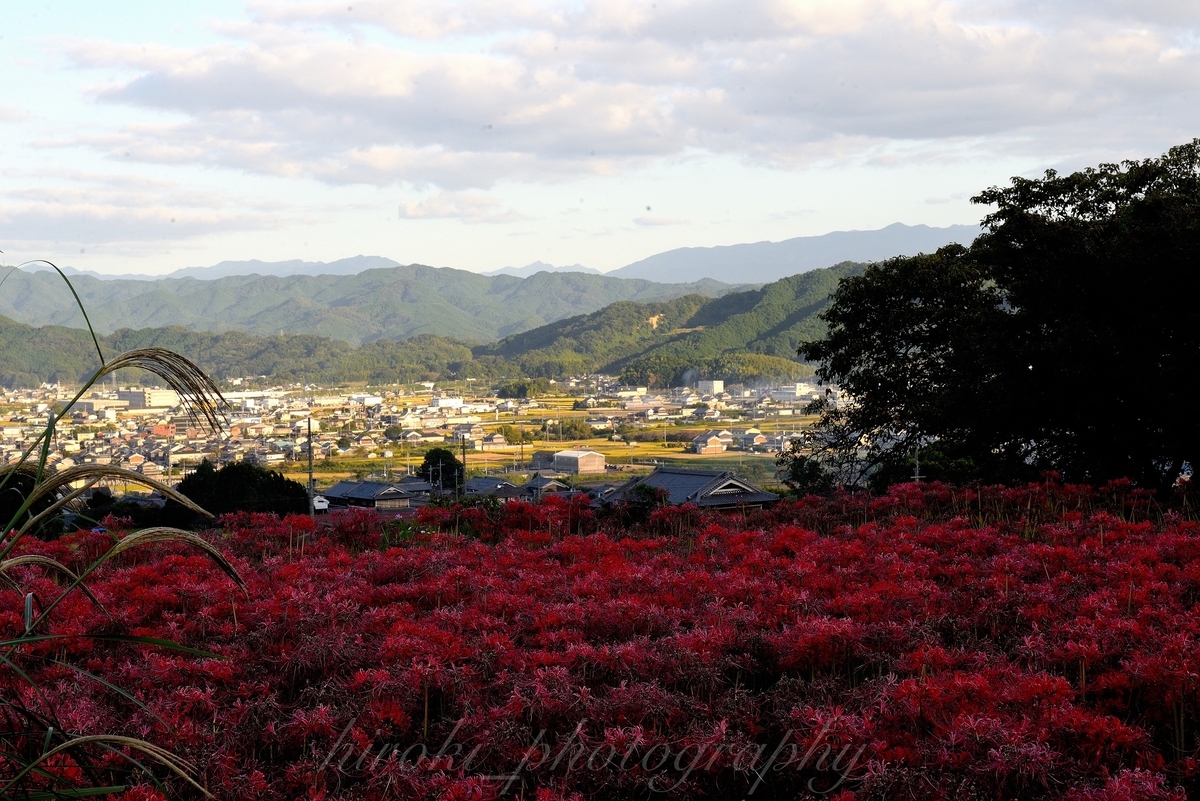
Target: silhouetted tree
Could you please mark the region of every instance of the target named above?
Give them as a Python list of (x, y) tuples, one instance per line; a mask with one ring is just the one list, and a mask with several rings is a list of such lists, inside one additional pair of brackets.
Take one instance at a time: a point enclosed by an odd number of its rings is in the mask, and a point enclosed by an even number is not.
[(418, 469), (418, 474), (425, 480), (448, 491), (455, 491), (464, 484), (464, 466), (454, 455), (452, 451), (445, 448), (432, 448), (427, 452), (421, 465)]
[(1200, 457), (1200, 430), (1194, 425), (1194, 371), (1200, 341), (1200, 139), (1156, 159), (1103, 165), (1062, 177), (1049, 170), (1041, 180), (1014, 178), (1010, 187), (985, 190), (973, 201), (996, 208), (983, 221), (984, 231), (969, 249), (953, 245), (930, 255), (888, 260), (841, 282), (823, 316), (829, 327), (825, 338), (801, 344), (799, 354), (819, 364), (818, 377), (847, 391), (854, 403), (825, 407), (820, 428), (826, 453), (855, 459), (883, 482), (910, 477), (918, 452), (925, 476), (1017, 482), (1053, 469), (1069, 480), (1091, 482), (1126, 476), (1146, 486), (1166, 487)]
[[(286, 478), (282, 474), (249, 462), (234, 462), (217, 469), (205, 459), (195, 471), (180, 482), (177, 489), (204, 509), (216, 515), (235, 511), (268, 512), (281, 515), (307, 512), (308, 493), (302, 484)], [(177, 504), (167, 502), (168, 517), (192, 522), (192, 514)]]

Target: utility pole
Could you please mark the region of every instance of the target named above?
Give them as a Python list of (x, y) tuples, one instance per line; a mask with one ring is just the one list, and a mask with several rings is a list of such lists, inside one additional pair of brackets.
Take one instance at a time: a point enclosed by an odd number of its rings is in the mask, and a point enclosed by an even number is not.
[(314, 486), (313, 440), (312, 437), (312, 405), (310, 401), (309, 414), (307, 419), (308, 455), (308, 501), (310, 517), (315, 521)]

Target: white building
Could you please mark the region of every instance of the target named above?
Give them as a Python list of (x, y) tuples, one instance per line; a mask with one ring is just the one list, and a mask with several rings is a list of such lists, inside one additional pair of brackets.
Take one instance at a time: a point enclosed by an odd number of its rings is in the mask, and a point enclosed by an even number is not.
[(697, 391), (702, 395), (716, 395), (724, 392), (724, 384), (723, 380), (699, 380), (697, 387)]
[(117, 394), (119, 400), (127, 402), (130, 409), (164, 408), (174, 408), (180, 404), (179, 396), (174, 390), (164, 389), (139, 389), (135, 390), (120, 390)]

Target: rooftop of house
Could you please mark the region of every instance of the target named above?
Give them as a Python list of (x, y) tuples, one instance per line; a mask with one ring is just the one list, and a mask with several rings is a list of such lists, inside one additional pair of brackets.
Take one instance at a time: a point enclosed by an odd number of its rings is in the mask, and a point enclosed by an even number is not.
[(410, 493), (395, 484), (386, 482), (368, 481), (341, 481), (320, 494), (327, 498), (354, 500), (374, 500), (382, 497), (395, 498), (410, 497)]
[(504, 479), (492, 476), (482, 476), (469, 479), (465, 482), (464, 491), (467, 494), (490, 494), (502, 489), (517, 488), (514, 484)]
[(523, 486), (524, 488), (542, 491), (549, 489), (554, 492), (558, 487), (569, 489), (569, 485), (562, 481), (557, 477), (535, 473)]
[(771, 503), (780, 499), (777, 494), (758, 488), (735, 476), (733, 471), (705, 470), (659, 466), (648, 475), (632, 479), (613, 493), (613, 500), (631, 499), (630, 493), (634, 488), (642, 486), (655, 490), (665, 490), (667, 502), (673, 505), (692, 503), (702, 506), (734, 506), (738, 505)]

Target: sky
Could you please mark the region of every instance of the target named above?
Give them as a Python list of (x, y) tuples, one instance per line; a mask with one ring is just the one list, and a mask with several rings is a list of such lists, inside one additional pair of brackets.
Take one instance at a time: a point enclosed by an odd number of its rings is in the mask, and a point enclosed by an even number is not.
[(41, 258), (88, 270), (155, 274), (232, 259), (328, 261), (359, 254), (480, 271), (538, 261), (608, 270), (671, 248), (772, 240), (903, 223), (940, 226), (977, 222), (987, 210), (970, 202), (973, 194), (1014, 177), (1156, 155), (1200, 135), (1200, 4), (1192, 0), (964, 0), (955, 3), (926, 0), (620, 0), (549, 2), (530, 0), (344, 0), (340, 2), (109, 0), (103, 3), (24, 0), (0, 5), (0, 262)]

